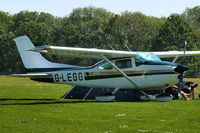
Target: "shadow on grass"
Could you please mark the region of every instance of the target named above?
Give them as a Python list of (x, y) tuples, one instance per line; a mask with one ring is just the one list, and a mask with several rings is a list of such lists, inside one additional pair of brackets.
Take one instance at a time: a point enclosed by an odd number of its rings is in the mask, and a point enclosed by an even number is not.
[[(117, 103), (122, 102), (135, 102), (140, 103), (153, 102), (151, 101), (144, 101), (140, 100), (130, 101), (109, 101), (105, 102), (101, 101), (101, 102), (100, 101), (90, 100), (72, 99), (38, 99), (24, 98), (20, 99), (10, 98), (0, 98), (0, 106), (3, 105), (37, 105), (54, 104), (69, 104), (82, 103), (108, 103), (119, 102)], [(4, 101), (8, 103), (3, 103)]]
[[(9, 101), (9, 103), (0, 103), (0, 107), (2, 105), (35, 105), (50, 104), (67, 104), (82, 103), (90, 103), (95, 102), (97, 101), (82, 100), (72, 101), (74, 100), (70, 101), (67, 101), (60, 99), (61, 100), (57, 99), (30, 99), (26, 98), (22, 99), (9, 99), (3, 98), (1, 99), (0, 100), (1, 101)], [(15, 102), (17, 101), (22, 101), (20, 102)]]
[(50, 101), (54, 101), (58, 99), (35, 99), (25, 98), (21, 99), (7, 98), (0, 98), (0, 101), (15, 101), (13, 100), (20, 101), (25, 100), (30, 101), (28, 100), (32, 101), (30, 100), (35, 100), (38, 101), (36, 100), (43, 101), (41, 100)]

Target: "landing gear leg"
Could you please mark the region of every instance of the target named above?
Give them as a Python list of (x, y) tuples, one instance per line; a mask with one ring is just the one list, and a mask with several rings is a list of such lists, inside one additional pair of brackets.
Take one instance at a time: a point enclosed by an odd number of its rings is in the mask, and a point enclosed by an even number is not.
[(120, 88), (115, 88), (112, 93), (114, 95), (119, 89)]
[(115, 95), (114, 95), (119, 89), (120, 88), (115, 88), (112, 93), (101, 95), (103, 96), (97, 96), (95, 97), (96, 101), (107, 102), (114, 101), (115, 99)]
[(144, 95), (139, 98), (142, 100), (151, 101), (166, 102), (171, 100), (174, 98), (172, 96), (165, 93), (161, 95), (157, 94), (158, 95), (151, 95), (146, 93), (142, 91), (139, 91), (144, 94)]
[(148, 94), (143, 91), (141, 91), (139, 92), (143, 94), (144, 95), (139, 97), (141, 98), (139, 99), (148, 101), (155, 100), (157, 95), (152, 95)]

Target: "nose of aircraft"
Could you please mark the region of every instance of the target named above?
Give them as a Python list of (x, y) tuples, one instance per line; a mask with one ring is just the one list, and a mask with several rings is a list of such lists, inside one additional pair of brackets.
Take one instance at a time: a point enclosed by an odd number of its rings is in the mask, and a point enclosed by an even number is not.
[(189, 68), (187, 66), (179, 64), (178, 63), (175, 69), (174, 67), (174, 71), (178, 73), (182, 73), (188, 70)]

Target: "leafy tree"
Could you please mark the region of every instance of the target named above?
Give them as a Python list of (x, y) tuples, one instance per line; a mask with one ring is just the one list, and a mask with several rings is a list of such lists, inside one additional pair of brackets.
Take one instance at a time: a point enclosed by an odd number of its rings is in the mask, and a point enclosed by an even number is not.
[(10, 27), (13, 25), (12, 18), (9, 14), (4, 12), (0, 11), (0, 28), (1, 26), (0, 30), (1, 28), (0, 33), (3, 32), (9, 32), (10, 31)]
[[(174, 14), (167, 18), (167, 20), (165, 24), (160, 28), (159, 33), (156, 38), (155, 41), (153, 48), (156, 50), (160, 51), (177, 50), (184, 50), (184, 42), (187, 41), (187, 50), (197, 50), (198, 48), (197, 41), (198, 43), (198, 37), (197, 33), (193, 32), (193, 31), (189, 24), (179, 15)], [(182, 64), (185, 64), (192, 68), (188, 71), (186, 75), (189, 76), (196, 75), (200, 75), (198, 74), (199, 73), (195, 74), (197, 69), (194, 71), (195, 70), (193, 69), (197, 67), (197, 63), (195, 64), (196, 66), (194, 67), (194, 63), (197, 62), (198, 62), (197, 57), (184, 57), (180, 58), (179, 58), (178, 62)]]
[(19, 13), (14, 15), (13, 17), (14, 27), (13, 25), (13, 30), (16, 35), (16, 36), (25, 35), (29, 36), (33, 42), (37, 45), (37, 44), (42, 45), (52, 44), (53, 30), (55, 26), (56, 28), (55, 22), (55, 18), (51, 15), (47, 13), (41, 13), (35, 12), (23, 11)]
[(16, 73), (21, 71), (22, 72), (23, 70), (19, 56), (19, 55), (12, 39), (14, 38), (14, 34), (11, 32), (7, 33), (4, 33), (0, 35), (0, 52), (1, 56), (0, 61), (0, 73), (2, 74), (6, 74), (15, 72)]
[(73, 11), (69, 16), (68, 18), (64, 18), (62, 29), (62, 33), (65, 41), (63, 42), (71, 46), (88, 47), (98, 47), (104, 44), (105, 39), (104, 38), (104, 30), (105, 26), (109, 21), (110, 16), (112, 16), (112, 14), (103, 9), (99, 8), (90, 7), (86, 8), (80, 8), (73, 10)]
[(32, 21), (36, 21), (38, 14), (37, 12), (22, 11), (18, 13), (14, 15), (13, 14), (12, 20), (13, 18), (13, 22), (14, 24), (12, 28), (14, 28), (11, 30), (16, 31), (20, 26), (20, 25), (24, 24), (24, 23)]
[(191, 26), (192, 26), (194, 30), (199, 30), (200, 28), (200, 6), (197, 6), (193, 8), (187, 8), (182, 15), (186, 20), (187, 21), (188, 21)]
[[(114, 15), (113, 14), (101, 8), (88, 7), (86, 8), (78, 8), (74, 10), (73, 11), (68, 17), (63, 18), (62, 23), (62, 25), (59, 40), (60, 38), (60, 45), (67, 46), (82, 47), (95, 48), (101, 48), (105, 45), (107, 45), (106, 38), (105, 39), (104, 29), (107, 24), (109, 21), (110, 16)], [(79, 61), (81, 65), (85, 65), (92, 64), (91, 62), (88, 62), (88, 60), (84, 60), (80, 61), (80, 59), (77, 59), (69, 61), (71, 62), (75, 62)], [(66, 62), (68, 62), (67, 59)]]
[(26, 22), (20, 25), (16, 31), (15, 32), (16, 36), (25, 35), (27, 35), (35, 45), (46, 45), (50, 44), (51, 32), (50, 28), (44, 23), (37, 23), (33, 21), (29, 21), (31, 22)]
[(14, 36), (15, 35), (11, 32), (10, 31), (10, 27), (13, 25), (11, 16), (7, 13), (0, 11), (0, 74), (7, 74), (7, 73), (15, 71), (20, 70), (20, 69), (13, 67), (15, 66), (19, 63), (16, 58), (17, 58), (17, 53), (15, 45), (12, 45), (12, 39)]
[(112, 42), (114, 46), (117, 46), (117, 49), (125, 49), (125, 44), (133, 50), (136, 51), (140, 50), (141, 51), (148, 51), (150, 48), (152, 44), (152, 40), (154, 39), (158, 32), (158, 30), (162, 23), (162, 19), (159, 20), (159, 19), (153, 17), (149, 17), (144, 15), (141, 13), (135, 13), (125, 12), (120, 15), (115, 15), (110, 21), (108, 25), (106, 30), (109, 35), (110, 33), (110, 41)]
[(178, 15), (174, 14), (167, 18), (167, 20), (162, 26), (159, 31), (159, 33), (155, 39), (155, 42), (152, 49), (160, 51), (165, 50), (183, 50), (184, 46), (184, 42), (187, 41), (188, 43), (188, 48), (192, 49), (193, 48), (196, 46), (192, 43), (192, 30), (188, 23), (182, 19), (180, 15)]

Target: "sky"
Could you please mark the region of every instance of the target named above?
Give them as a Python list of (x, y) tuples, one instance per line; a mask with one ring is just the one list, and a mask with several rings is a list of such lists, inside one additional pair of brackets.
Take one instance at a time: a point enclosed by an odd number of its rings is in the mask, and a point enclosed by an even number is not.
[(196, 6), (200, 6), (200, 0), (0, 0), (0, 10), (12, 14), (14, 14), (24, 10), (42, 12), (46, 12), (58, 17), (63, 17), (68, 15), (76, 8), (92, 6), (100, 8), (103, 8), (109, 11), (114, 13), (119, 14), (125, 11), (134, 12), (141, 12), (146, 15), (150, 16), (161, 17), (167, 17), (171, 15), (169, 14), (176, 13), (180, 14), (183, 13), (186, 8), (192, 8)]

